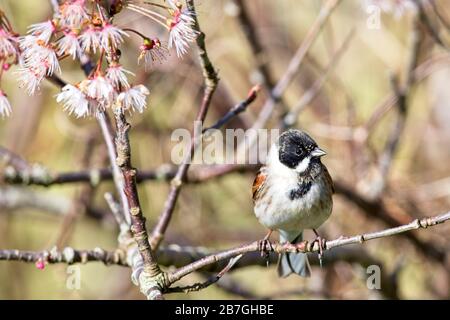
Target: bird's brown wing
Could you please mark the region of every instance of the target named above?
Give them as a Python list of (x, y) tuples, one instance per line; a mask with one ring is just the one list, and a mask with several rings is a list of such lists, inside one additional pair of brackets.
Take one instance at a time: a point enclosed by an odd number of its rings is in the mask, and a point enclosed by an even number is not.
[(331, 188), (333, 194), (334, 192), (335, 194), (335, 190), (334, 183), (329, 173), (327, 167), (323, 165), (325, 177), (327, 181)]
[(254, 180), (252, 187), (252, 197), (254, 202), (255, 202), (261, 193), (261, 192), (264, 188), (264, 186), (266, 179), (267, 176), (263, 167), (258, 172)]

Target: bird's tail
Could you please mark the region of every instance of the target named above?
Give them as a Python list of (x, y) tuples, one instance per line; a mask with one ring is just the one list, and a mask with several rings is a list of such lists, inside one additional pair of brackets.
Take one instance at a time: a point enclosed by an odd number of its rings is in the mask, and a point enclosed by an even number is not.
[[(311, 273), (310, 265), (306, 253), (284, 253), (280, 255), (278, 262), (278, 275), (281, 277), (286, 277), (291, 274), (295, 273), (303, 277), (309, 277)], [(280, 230), (280, 243), (289, 241), (289, 242), (294, 244), (303, 241), (302, 233), (292, 235), (292, 233), (286, 232)]]

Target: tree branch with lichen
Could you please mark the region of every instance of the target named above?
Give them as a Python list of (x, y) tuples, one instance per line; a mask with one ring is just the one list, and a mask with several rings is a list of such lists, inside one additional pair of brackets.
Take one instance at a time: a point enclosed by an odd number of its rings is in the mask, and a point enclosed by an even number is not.
[(131, 149), (128, 134), (130, 127), (121, 108), (115, 109), (116, 131), (116, 139), (115, 139), (117, 154), (116, 162), (123, 175), (124, 181), (124, 192), (126, 196), (128, 204), (131, 222), (130, 229), (137, 246), (143, 262), (144, 267), (139, 277), (139, 283), (141, 292), (149, 299), (162, 299), (161, 288), (166, 285), (164, 275), (157, 263), (150, 244), (145, 222), (146, 221), (141, 208), (137, 189), (136, 176), (136, 170), (131, 165)]
[[(162, 261), (164, 265), (182, 264), (182, 261), (198, 259), (164, 275), (166, 281), (157, 289), (163, 293), (200, 290), (216, 282), (240, 260), (244, 260), (247, 255), (260, 252), (260, 240), (254, 242), (219, 252), (211, 253), (209, 249), (203, 248), (188, 247), (184, 248), (177, 245), (162, 247), (158, 253), (158, 260)], [(91, 250), (78, 250), (68, 247), (61, 251), (54, 249), (49, 251), (33, 252), (14, 250), (0, 250), (0, 260), (30, 262), (35, 262), (45, 257), (47, 264), (64, 263), (69, 264), (96, 261), (102, 262), (106, 265), (114, 265), (129, 266), (127, 259), (127, 254), (122, 248), (111, 252), (98, 248)], [(418, 219), (404, 225), (379, 231), (346, 237), (342, 236), (336, 240), (325, 241), (324, 250), (333, 250), (355, 244), (361, 244), (367, 241), (393, 236), (418, 229), (432, 227), (450, 220), (450, 212), (435, 216)], [(319, 251), (319, 246), (317, 242), (310, 242), (306, 240), (296, 244), (272, 242), (268, 247), (269, 252), (277, 253), (296, 252), (310, 253)], [(222, 268), (217, 276), (212, 277), (204, 283), (194, 284), (184, 287), (172, 287), (172, 285), (192, 272), (201, 271), (215, 271), (217, 267)], [(240, 267), (265, 263), (264, 259), (259, 256), (243, 262)], [(232, 260), (223, 267), (221, 261)], [(242, 259), (233, 259), (242, 255)], [(215, 265), (212, 270), (207, 267)], [(152, 259), (156, 258), (152, 254)]]

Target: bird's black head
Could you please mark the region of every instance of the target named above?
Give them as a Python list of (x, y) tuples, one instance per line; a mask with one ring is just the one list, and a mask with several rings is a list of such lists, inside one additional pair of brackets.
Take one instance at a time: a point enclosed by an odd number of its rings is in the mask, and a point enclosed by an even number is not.
[(279, 138), (279, 159), (281, 163), (294, 170), (305, 158), (310, 158), (313, 162), (314, 160), (319, 161), (321, 156), (325, 155), (325, 152), (320, 149), (315, 141), (306, 133), (302, 131), (298, 130), (290, 129), (282, 134)]

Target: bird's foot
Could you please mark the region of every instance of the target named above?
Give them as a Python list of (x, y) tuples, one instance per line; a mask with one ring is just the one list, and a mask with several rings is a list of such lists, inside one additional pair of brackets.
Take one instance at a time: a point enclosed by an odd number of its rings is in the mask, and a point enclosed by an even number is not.
[(272, 230), (269, 230), (269, 231), (263, 239), (258, 242), (258, 250), (260, 251), (261, 255), (261, 257), (265, 257), (267, 260), (267, 266), (269, 263), (269, 253), (274, 250), (273, 249), (272, 245), (269, 239), (272, 233)]
[(315, 229), (313, 229), (314, 232), (316, 236), (316, 238), (312, 243), (313, 246), (315, 242), (317, 242), (319, 246), (319, 253), (318, 255), (320, 267), (322, 268), (323, 264), (323, 253), (325, 249), (326, 241), (325, 239), (321, 237)]

